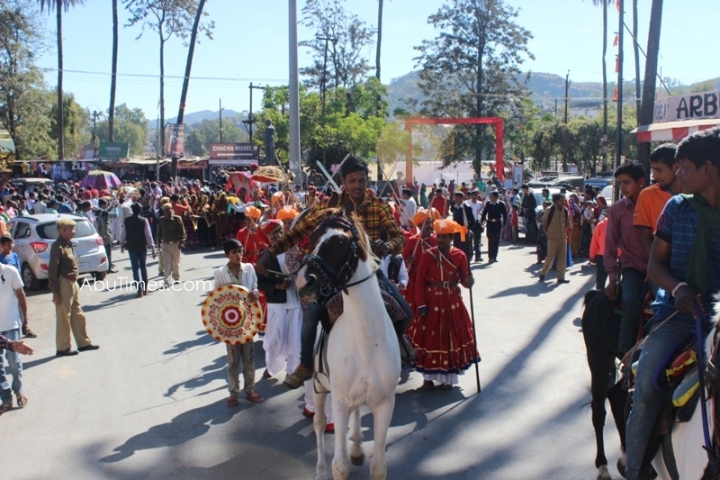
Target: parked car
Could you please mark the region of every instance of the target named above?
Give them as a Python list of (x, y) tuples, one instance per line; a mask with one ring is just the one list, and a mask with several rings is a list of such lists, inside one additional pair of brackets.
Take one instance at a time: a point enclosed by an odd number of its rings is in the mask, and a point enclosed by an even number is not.
[(57, 220), (63, 218), (73, 219), (76, 223), (75, 236), (72, 240), (74, 251), (78, 258), (79, 270), (80, 275), (90, 274), (97, 280), (103, 280), (107, 274), (107, 258), (102, 239), (97, 233), (93, 225), (84, 217), (76, 215), (51, 213), (53, 214), (41, 214), (12, 218), (9, 224), (9, 230), (14, 242), (14, 251), (18, 254), (21, 264), (21, 275), (26, 288), (30, 290), (38, 290), (48, 278), (48, 273), (51, 245), (58, 237)]
[(598, 177), (590, 178), (585, 180), (585, 186), (598, 187), (602, 190), (604, 188), (609, 185), (612, 185), (614, 179), (611, 175), (610, 177)]

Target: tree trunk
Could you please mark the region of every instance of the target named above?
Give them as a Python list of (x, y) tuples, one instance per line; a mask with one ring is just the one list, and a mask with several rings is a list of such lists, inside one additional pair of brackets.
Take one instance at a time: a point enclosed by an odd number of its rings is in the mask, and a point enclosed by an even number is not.
[(63, 53), (62, 30), (62, 10), (63, 2), (59, 0), (56, 0), (57, 32), (58, 54), (58, 82), (57, 86), (58, 104), (58, 129), (59, 133), (58, 140), (58, 160), (64, 160), (65, 155), (64, 146), (64, 115), (63, 92)]
[[(638, 121), (639, 126), (652, 124), (653, 119), (656, 84), (658, 57), (659, 53), (663, 0), (653, 0), (651, 8), (651, 12), (647, 50), (647, 54), (644, 77), (641, 112)], [(649, 142), (638, 143), (638, 154), (640, 163), (644, 166), (647, 172), (649, 172), (649, 159), (651, 147)]]
[(607, 86), (607, 66), (606, 62), (608, 22), (607, 13), (607, 0), (603, 0), (603, 37), (602, 60), (603, 92), (603, 129), (602, 152), (602, 171), (608, 171), (608, 160), (607, 156), (608, 150), (608, 109)]
[[(185, 105), (188, 91), (196, 39), (202, 14), (206, 0), (200, 0), (198, 5), (191, 35), (182, 90), (177, 120), (177, 124), (179, 125), (183, 123), (184, 117)], [(175, 178), (177, 171), (177, 156), (172, 156), (171, 173), (172, 178)], [(253, 115), (251, 111), (249, 115)]]
[(384, 0), (379, 0), (378, 13), (377, 41), (376, 54), (376, 78), (380, 81), (381, 67), (381, 55), (382, 33), (383, 7)]
[(635, 63), (636, 103), (636, 116), (639, 120), (641, 109), (641, 94), (640, 71), (640, 62), (638, 38), (638, 0), (633, 0), (633, 40)]
[[(164, 97), (164, 45), (165, 41), (163, 37), (162, 29), (162, 25), (160, 25), (158, 31), (159, 31), (160, 45), (160, 97), (159, 101), (160, 105), (160, 124), (159, 129), (160, 143), (159, 147), (160, 151), (158, 152), (161, 157), (165, 157), (165, 120)], [(157, 173), (159, 181), (159, 170)]]
[(117, 67), (118, 57), (118, 5), (118, 0), (112, 0), (113, 28), (112, 64), (111, 90), (110, 93), (110, 103), (108, 115), (109, 141), (114, 142), (114, 116), (116, 93)]

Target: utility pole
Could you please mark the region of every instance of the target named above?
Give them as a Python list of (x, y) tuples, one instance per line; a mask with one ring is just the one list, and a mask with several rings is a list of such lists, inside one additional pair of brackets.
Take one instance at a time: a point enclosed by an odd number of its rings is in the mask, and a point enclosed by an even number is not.
[(298, 50), (297, 19), (297, 0), (288, 0), (289, 45), (289, 101), (290, 105), (289, 120), (290, 139), (289, 144), (289, 169), (294, 175), (294, 184), (302, 184), (301, 172), (300, 139), (299, 96)]
[(565, 80), (565, 103), (564, 118), (564, 122), (567, 126), (568, 120), (568, 110), (569, 92), (569, 88), (571, 83), (569, 79), (569, 69)]
[(248, 119), (241, 121), (248, 126), (250, 141), (252, 144), (252, 137), (253, 133), (252, 130), (254, 122), (253, 107), (253, 89), (258, 89), (263, 90), (267, 87), (256, 86), (255, 87), (251, 81), (249, 85), (250, 95), (249, 100), (250, 100), (249, 104), (249, 108)]
[(222, 113), (223, 110), (222, 105), (222, 101), (223, 100), (219, 99), (219, 140), (221, 144), (223, 141), (223, 127), (222, 118), (223, 120)]
[[(614, 170), (620, 166), (622, 154), (622, 117), (623, 95), (623, 66), (624, 12), (624, 0), (618, 0), (619, 6), (619, 19), (618, 42), (618, 78), (617, 87), (618, 91), (617, 100), (617, 133), (615, 155), (614, 166)], [(619, 189), (615, 189), (614, 200), (619, 199)]]

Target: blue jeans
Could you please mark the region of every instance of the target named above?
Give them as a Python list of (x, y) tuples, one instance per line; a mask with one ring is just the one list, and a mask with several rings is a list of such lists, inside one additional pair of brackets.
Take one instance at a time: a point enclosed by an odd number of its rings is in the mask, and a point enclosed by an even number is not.
[[(5, 404), (12, 404), (12, 391), (16, 394), (22, 393), (22, 373), (23, 367), (21, 358), (19, 354), (9, 350), (4, 350), (0, 358), (0, 400)], [(2, 332), (1, 333), (11, 341), (20, 341), (20, 328)], [(12, 387), (8, 381), (8, 373), (13, 376)], [(3, 356), (7, 361), (8, 367), (6, 368)]]
[(694, 336), (694, 319), (687, 315), (679, 314), (649, 335), (644, 343), (638, 364), (632, 408), (629, 415), (626, 431), (627, 462), (626, 477), (632, 480), (636, 479), (656, 421), (661, 409), (664, 396), (654, 385), (655, 372), (660, 368), (665, 368), (661, 364), (666, 358), (668, 351), (686, 345)]
[[(301, 351), (300, 360), (302, 364), (309, 367), (313, 365), (314, 346), (317, 334), (317, 328), (321, 311), (325, 304), (316, 302), (311, 302), (307, 306), (303, 314), (303, 322), (301, 332)], [(384, 274), (380, 269), (376, 273), (378, 282), (381, 288), (385, 290), (396, 299), (405, 312), (406, 318), (402, 321), (395, 322), (393, 325), (398, 335), (402, 334), (412, 321), (412, 313), (407, 303), (398, 289)]]
[(132, 249), (134, 250), (128, 250), (134, 281), (137, 286), (137, 291), (142, 291), (147, 289), (148, 278), (146, 265), (147, 253), (147, 249), (138, 250)]
[(642, 304), (648, 289), (645, 273), (632, 268), (625, 268), (622, 273), (622, 281), (621, 286), (623, 309), (622, 307), (620, 334), (618, 347), (620, 352), (627, 353), (636, 343), (642, 310)]

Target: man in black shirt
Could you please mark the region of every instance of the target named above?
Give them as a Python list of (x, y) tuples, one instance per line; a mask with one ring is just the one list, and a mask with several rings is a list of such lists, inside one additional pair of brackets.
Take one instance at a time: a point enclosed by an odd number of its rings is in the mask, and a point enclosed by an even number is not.
[(537, 202), (533, 192), (531, 192), (528, 186), (524, 184), (521, 188), (523, 193), (522, 206), (522, 211), (525, 222), (525, 227), (526, 231), (525, 240), (525, 244), (535, 245), (537, 240), (538, 227), (536, 217)]
[(472, 252), (471, 248), (472, 242), (471, 238), (473, 233), (473, 226), (475, 222), (472, 210), (468, 205), (464, 203), (464, 196), (463, 192), (459, 191), (454, 193), (454, 203), (450, 208), (454, 221), (467, 228), (467, 233), (465, 236), (465, 241), (461, 240), (461, 233), (454, 233), (453, 246), (463, 251), (466, 255), (469, 263), (472, 261)]
[(505, 203), (499, 200), (499, 192), (496, 190), (490, 193), (490, 200), (486, 204), (482, 216), (482, 222), (486, 227), (488, 242), (488, 249), (489, 263), (494, 263), (498, 261), (497, 258), (499, 247), (500, 236), (503, 225), (507, 222), (507, 211)]

